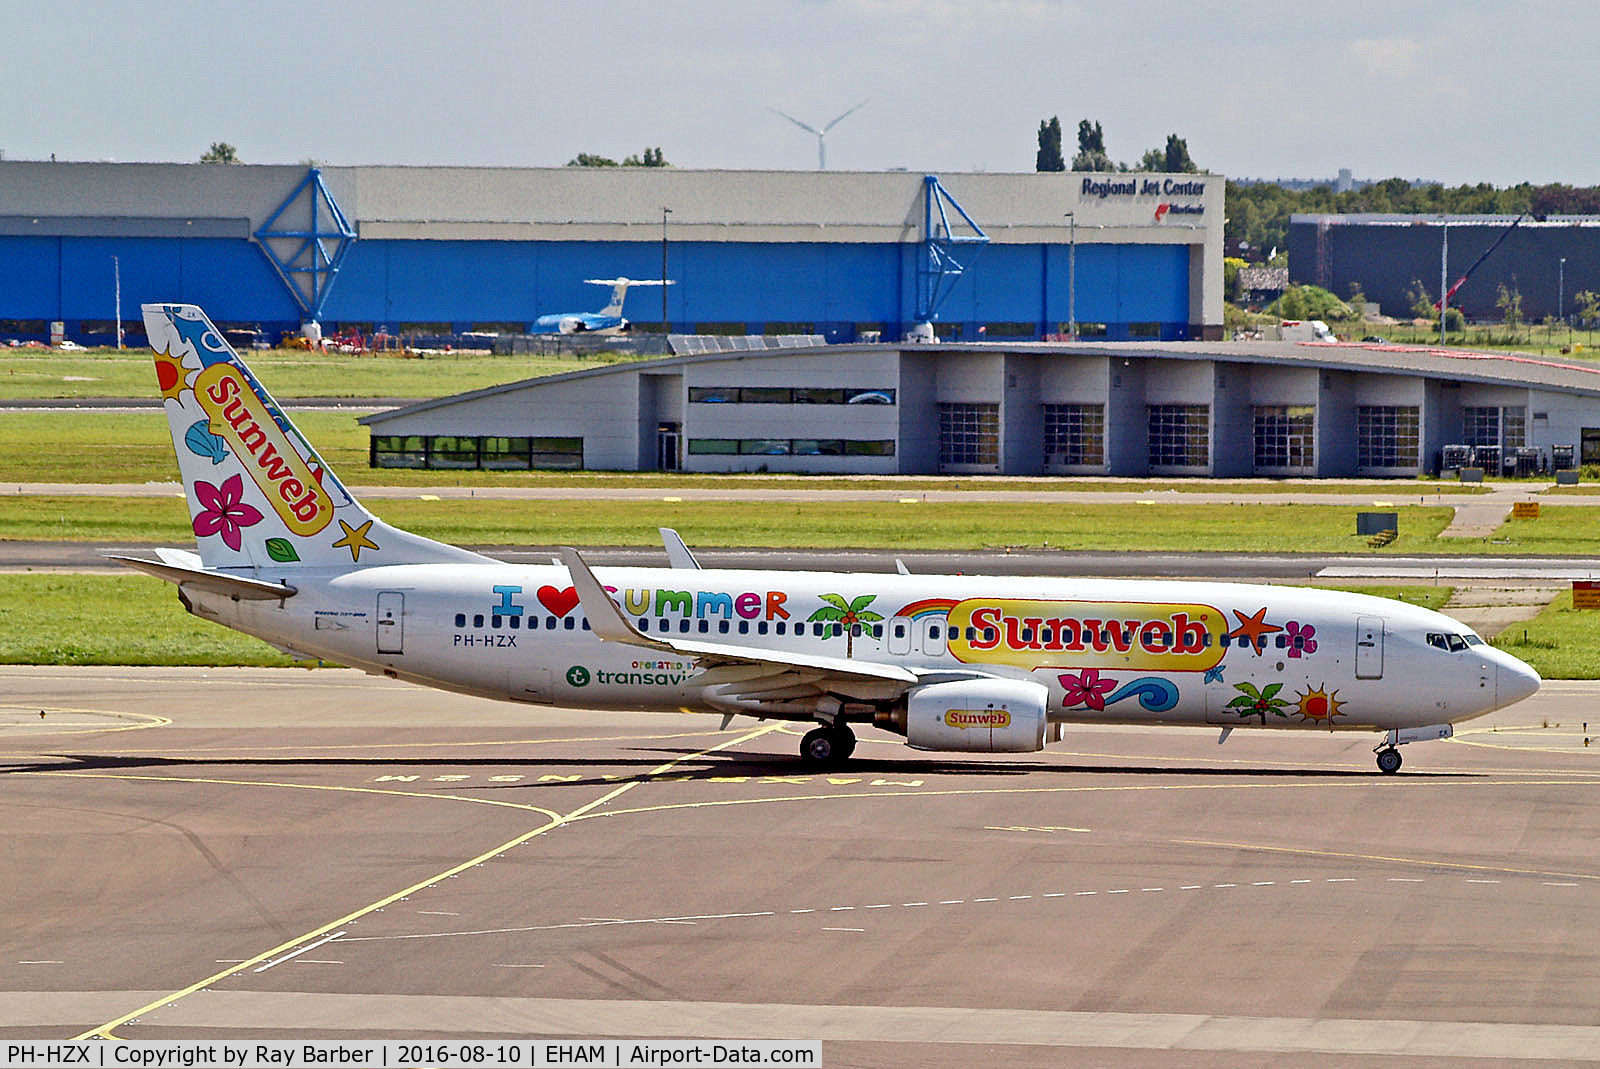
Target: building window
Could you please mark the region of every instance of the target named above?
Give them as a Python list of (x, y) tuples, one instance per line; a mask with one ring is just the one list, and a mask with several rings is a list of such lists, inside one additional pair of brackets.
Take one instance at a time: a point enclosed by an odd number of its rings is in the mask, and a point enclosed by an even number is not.
[(376, 468), (481, 469), (496, 470), (539, 468), (580, 469), (583, 465), (582, 438), (543, 438), (488, 436), (400, 436), (372, 435), (369, 465)]
[(480, 467), (486, 470), (527, 470), (530, 466), (530, 439), (526, 437), (484, 437), (479, 440), (479, 453)]
[(719, 386), (715, 387), (689, 387), (688, 401), (694, 403), (894, 405), (896, 389), (875, 387), (837, 388), (792, 387), (742, 387)]
[(427, 438), (423, 436), (373, 435), (371, 439), (371, 450), (369, 466), (376, 468), (404, 468), (421, 469), (427, 467)]
[(1209, 408), (1205, 405), (1166, 404), (1148, 406), (1149, 464), (1153, 467), (1209, 467)]
[(1462, 409), (1463, 427), (1462, 443), (1471, 446), (1497, 446), (1501, 444), (1499, 422), (1500, 410), (1495, 406), (1469, 406)]
[(741, 439), (689, 439), (688, 452), (693, 455), (841, 456), (895, 456), (895, 442), (891, 440)]
[(1520, 448), (1526, 446), (1526, 408), (1522, 406), (1508, 406), (1503, 408), (1492, 406), (1467, 406), (1462, 409), (1463, 425), (1463, 444), (1474, 446), (1500, 446), (1506, 449)]
[(1522, 448), (1526, 446), (1526, 408), (1522, 406), (1508, 406), (1502, 409), (1502, 425), (1503, 445), (1508, 448)]
[(1048, 465), (1104, 465), (1104, 404), (1044, 404), (1043, 409), (1043, 430), (1045, 461)]
[(1314, 470), (1314, 431), (1315, 407), (1308, 406), (1255, 406), (1254, 411), (1254, 463), (1257, 471), (1287, 469), (1308, 472)]
[(582, 438), (536, 438), (529, 438), (531, 467), (537, 468), (581, 469), (583, 465)]
[(1420, 444), (1420, 409), (1416, 406), (1357, 406), (1356, 415), (1357, 447), (1357, 466), (1361, 468), (1419, 468)]
[(940, 403), (938, 407), (940, 455), (940, 463), (944, 465), (998, 465), (999, 419), (997, 404), (966, 403)]

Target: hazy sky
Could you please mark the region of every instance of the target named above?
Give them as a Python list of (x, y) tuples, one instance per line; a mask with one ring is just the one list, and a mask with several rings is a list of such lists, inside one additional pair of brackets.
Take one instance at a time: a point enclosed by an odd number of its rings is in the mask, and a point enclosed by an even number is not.
[(818, 127), (863, 99), (870, 101), (827, 136), (830, 169), (1032, 171), (1039, 120), (1059, 114), (1070, 159), (1080, 117), (1101, 121), (1112, 158), (1132, 161), (1176, 131), (1201, 167), (1235, 177), (1328, 176), (1347, 166), (1359, 177), (1424, 177), (1456, 182), (1600, 184), (1596, 130), (1600, 91), (1600, 14), (1590, 0), (1349, 0), (1339, 3), (1100, 0), (628, 0), (582, 3), (529, 0), (323, 0), (319, 2), (0, 0), (10, 53), (0, 91), (0, 148), (8, 159), (195, 161), (213, 140), (233, 143), (246, 163), (561, 165), (581, 150), (619, 158), (659, 144), (671, 164), (697, 168), (812, 169), (817, 141), (768, 110), (776, 107)]

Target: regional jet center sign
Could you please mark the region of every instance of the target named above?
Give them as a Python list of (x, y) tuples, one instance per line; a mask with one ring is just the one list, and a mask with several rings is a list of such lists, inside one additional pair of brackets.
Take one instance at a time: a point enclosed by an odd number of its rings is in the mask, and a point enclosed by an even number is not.
[[(1080, 193), (1081, 198), (1092, 197), (1103, 201), (1113, 198), (1156, 197), (1204, 197), (1207, 183), (1202, 179), (1178, 179), (1170, 176), (1162, 178), (1131, 176), (1106, 179), (1083, 177)], [(1169, 215), (1201, 216), (1205, 211), (1203, 200), (1194, 202), (1163, 200), (1154, 205), (1155, 219), (1158, 223)]]

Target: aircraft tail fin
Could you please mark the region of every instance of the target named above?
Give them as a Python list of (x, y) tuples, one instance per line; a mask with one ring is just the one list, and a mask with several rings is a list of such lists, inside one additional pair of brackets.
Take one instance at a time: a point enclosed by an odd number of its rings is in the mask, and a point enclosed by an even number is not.
[(596, 285), (611, 285), (612, 291), (608, 304), (596, 314), (600, 315), (620, 317), (627, 293), (630, 287), (639, 286), (669, 286), (675, 284), (673, 280), (651, 279), (631, 279), (624, 277), (610, 279), (585, 279), (586, 283)]
[(440, 562), (484, 562), (490, 558), (393, 528), (374, 517), (354, 498), (198, 306), (181, 304), (146, 304), (142, 311), (203, 568), (207, 569), (333, 567)]

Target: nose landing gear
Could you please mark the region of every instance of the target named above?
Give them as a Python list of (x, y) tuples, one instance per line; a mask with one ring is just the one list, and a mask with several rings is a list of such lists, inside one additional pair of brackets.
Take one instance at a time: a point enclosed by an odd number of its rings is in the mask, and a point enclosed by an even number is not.
[(1402, 758), (1397, 747), (1413, 742), (1451, 738), (1454, 730), (1449, 723), (1421, 727), (1401, 729), (1391, 729), (1386, 732), (1384, 739), (1374, 750), (1379, 770), (1386, 775), (1395, 773), (1402, 767)]
[(845, 721), (837, 721), (831, 726), (823, 725), (813, 729), (803, 737), (800, 746), (800, 754), (803, 764), (819, 767), (832, 767), (842, 764), (853, 754), (856, 744), (856, 736)]

